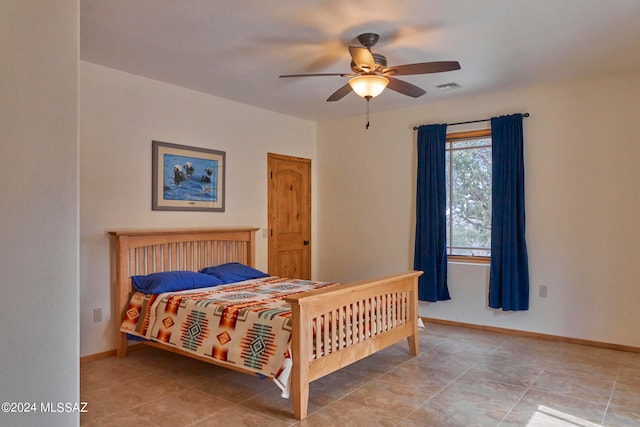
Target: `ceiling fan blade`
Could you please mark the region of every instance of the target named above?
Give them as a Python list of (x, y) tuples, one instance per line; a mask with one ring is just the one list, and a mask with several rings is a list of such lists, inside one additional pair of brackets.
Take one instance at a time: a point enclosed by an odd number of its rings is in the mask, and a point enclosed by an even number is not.
[(366, 72), (375, 70), (376, 65), (375, 60), (370, 50), (364, 47), (349, 46), (349, 52), (356, 66)]
[(341, 99), (352, 91), (351, 85), (347, 84), (346, 84), (333, 93), (327, 100), (327, 102), (329, 102), (336, 101)]
[(389, 82), (387, 88), (388, 88), (402, 94), (415, 98), (419, 97), (425, 94), (427, 92), (421, 88), (407, 82), (387, 76)]
[(278, 77), (282, 78), (303, 77), (324, 76), (336, 76), (345, 77), (352, 76), (352, 74), (342, 73), (315, 73), (311, 74), (299, 74), (281, 75)]
[(384, 69), (383, 74), (388, 75), (395, 76), (406, 75), (425, 74), (459, 70), (461, 65), (456, 61), (439, 61), (437, 62), (430, 62), (409, 64), (391, 67)]

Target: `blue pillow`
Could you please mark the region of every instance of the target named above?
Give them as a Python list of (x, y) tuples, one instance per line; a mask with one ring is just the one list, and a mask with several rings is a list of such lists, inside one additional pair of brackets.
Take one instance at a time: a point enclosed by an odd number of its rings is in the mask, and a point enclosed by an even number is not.
[(166, 272), (153, 273), (148, 275), (131, 276), (134, 288), (138, 291), (148, 294), (157, 294), (165, 292), (173, 292), (215, 286), (223, 284), (217, 277), (190, 271), (170, 271)]
[(226, 284), (238, 282), (246, 280), (268, 277), (270, 276), (263, 272), (240, 263), (228, 263), (213, 267), (207, 267), (199, 272), (216, 277)]

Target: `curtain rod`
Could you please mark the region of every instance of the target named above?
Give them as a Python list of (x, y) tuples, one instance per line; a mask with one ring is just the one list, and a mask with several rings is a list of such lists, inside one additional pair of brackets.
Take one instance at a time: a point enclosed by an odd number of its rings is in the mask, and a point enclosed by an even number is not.
[[(475, 120), (462, 122), (452, 123), (447, 123), (448, 126), (458, 125), (476, 123), (485, 122), (490, 120), (492, 119), (481, 119), (479, 120)], [(525, 117), (525, 118), (530, 116), (529, 112), (521, 114)], [(414, 125), (413, 130), (418, 130), (419, 126), (415, 126)]]

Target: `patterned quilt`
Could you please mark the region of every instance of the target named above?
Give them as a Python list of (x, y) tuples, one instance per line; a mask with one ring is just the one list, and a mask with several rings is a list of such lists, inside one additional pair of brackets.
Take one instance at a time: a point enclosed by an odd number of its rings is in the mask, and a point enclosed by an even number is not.
[(152, 295), (136, 292), (132, 294), (126, 314), (120, 330), (129, 334), (166, 344), (194, 354), (215, 359), (223, 364), (237, 366), (273, 380), (283, 390), (283, 397), (288, 397), (288, 378), (290, 367), (291, 310), (289, 304), (282, 300), (285, 296), (334, 285), (335, 283), (269, 277), (255, 280), (190, 291)]

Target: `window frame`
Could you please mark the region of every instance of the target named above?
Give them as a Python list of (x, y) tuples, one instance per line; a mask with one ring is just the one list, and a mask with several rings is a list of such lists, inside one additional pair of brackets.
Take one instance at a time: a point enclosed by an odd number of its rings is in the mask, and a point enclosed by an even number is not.
[[(450, 147), (453, 142), (458, 141), (478, 139), (491, 138), (491, 129), (485, 129), (447, 133), (446, 138), (447, 150), (451, 151)], [(457, 255), (451, 254), (451, 246), (447, 243), (447, 260), (450, 262), (469, 263), (490, 264), (491, 256), (479, 256)], [(450, 194), (452, 193), (452, 169), (450, 166), (449, 171), (449, 187), (446, 191)], [(447, 242), (450, 242), (452, 233), (452, 222), (451, 220), (447, 230)], [(449, 203), (451, 203), (451, 196), (449, 199)], [(447, 206), (448, 210), (451, 206)]]

